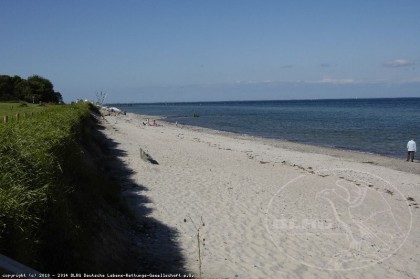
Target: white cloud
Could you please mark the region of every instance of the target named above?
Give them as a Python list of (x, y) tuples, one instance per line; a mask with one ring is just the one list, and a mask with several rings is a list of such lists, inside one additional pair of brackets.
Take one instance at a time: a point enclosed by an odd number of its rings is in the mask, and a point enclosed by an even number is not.
[(269, 80), (271, 79), (263, 80), (237, 80), (235, 83), (238, 85), (280, 85), (278, 86), (287, 85), (311, 84), (328, 85), (384, 85), (418, 83), (420, 83), (420, 76), (410, 78), (406, 79), (387, 79), (365, 80), (349, 78), (336, 78), (332, 76), (325, 76), (318, 80)]
[(308, 83), (312, 83), (329, 84), (351, 84), (360, 83), (352, 79), (338, 79), (330, 77), (324, 77), (323, 79), (316, 81), (307, 81)]
[(403, 67), (412, 66), (416, 63), (403, 59), (397, 59), (383, 64), (384, 67), (392, 67), (390, 68)]
[(420, 83), (420, 76), (418, 77), (416, 77), (408, 79), (403, 81), (403, 83)]

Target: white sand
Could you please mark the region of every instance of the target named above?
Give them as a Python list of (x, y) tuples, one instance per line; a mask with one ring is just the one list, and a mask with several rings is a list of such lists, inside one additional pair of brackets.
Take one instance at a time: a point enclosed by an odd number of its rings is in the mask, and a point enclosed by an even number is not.
[[(182, 127), (159, 121), (160, 127), (143, 126), (144, 117), (132, 114), (126, 116), (107, 116), (104, 122), (106, 135), (118, 144), (116, 148), (126, 151), (120, 157), (134, 172), (131, 177), (136, 184), (144, 186), (147, 190), (126, 189), (125, 195), (130, 198), (133, 208), (142, 201), (136, 197), (145, 196), (152, 201), (146, 205), (151, 209), (149, 216), (177, 231), (177, 247), (185, 258), (185, 270), (199, 274), (197, 232), (192, 221), (199, 225), (201, 216), (205, 224), (200, 230), (201, 239), (205, 239), (201, 249), (203, 278), (420, 278), (420, 209), (415, 205), (420, 199), (420, 162), (408, 163), (402, 160), (377, 156), (243, 136), (191, 127)], [(150, 164), (140, 158), (140, 147), (160, 164)], [(162, 258), (169, 258), (162, 249)]]

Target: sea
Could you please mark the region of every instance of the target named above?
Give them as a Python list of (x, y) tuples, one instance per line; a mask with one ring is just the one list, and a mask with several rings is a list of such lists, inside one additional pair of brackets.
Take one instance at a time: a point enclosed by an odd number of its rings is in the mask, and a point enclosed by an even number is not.
[(402, 158), (406, 156), (406, 144), (411, 138), (420, 139), (420, 98), (385, 98), (381, 99), (336, 99), (255, 101), (196, 102), (184, 103), (113, 104), (123, 110), (128, 112), (148, 115), (163, 116), (167, 121), (184, 125), (190, 125), (241, 134), (296, 142), (314, 145), (379, 154), (391, 157)]

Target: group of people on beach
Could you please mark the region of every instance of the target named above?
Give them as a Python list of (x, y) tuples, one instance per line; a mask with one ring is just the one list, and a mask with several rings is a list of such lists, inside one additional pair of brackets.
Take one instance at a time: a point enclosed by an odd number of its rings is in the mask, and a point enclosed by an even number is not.
[(407, 143), (407, 151), (408, 149), (407, 156), (407, 160), (405, 161), (409, 161), (413, 162), (414, 161), (414, 157), (416, 150), (416, 143), (413, 138)]
[(153, 120), (152, 124), (150, 124), (150, 122), (148, 118), (147, 118), (145, 122), (143, 122), (141, 123), (145, 126), (152, 126), (157, 127), (158, 125), (156, 121), (157, 120)]

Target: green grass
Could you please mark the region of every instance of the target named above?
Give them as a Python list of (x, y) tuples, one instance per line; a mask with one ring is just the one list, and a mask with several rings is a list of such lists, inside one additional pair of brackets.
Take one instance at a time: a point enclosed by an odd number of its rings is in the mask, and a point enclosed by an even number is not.
[[(76, 267), (80, 270), (95, 271), (95, 263), (91, 262), (94, 257), (92, 247), (97, 242), (96, 238), (98, 234), (110, 229), (103, 224), (116, 219), (108, 216), (118, 215), (118, 209), (121, 205), (119, 199), (119, 186), (99, 171), (96, 163), (101, 155), (93, 151), (102, 144), (99, 139), (95, 139), (90, 106), (85, 105), (74, 105), (47, 106), (42, 109), (41, 113), (12, 122), (0, 124), (0, 252), (34, 268), (51, 272), (74, 272)], [(0, 112), (12, 108), (2, 104)], [(29, 109), (39, 109), (29, 105)]]
[(10, 122), (16, 119), (16, 116), (19, 112), (21, 118), (26, 116), (27, 117), (42, 112), (47, 106), (37, 104), (33, 104), (21, 102), (22, 103), (11, 102), (7, 103), (3, 102), (4, 103), (0, 103), (0, 118), (2, 124), (4, 121), (4, 116), (8, 116)]

